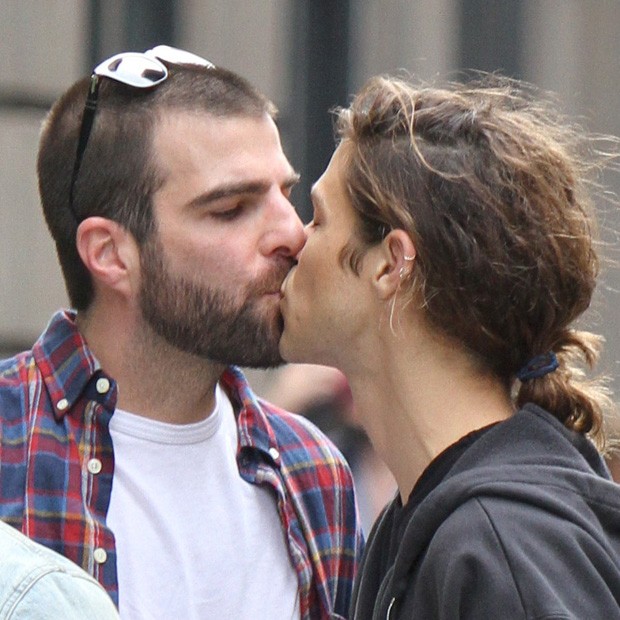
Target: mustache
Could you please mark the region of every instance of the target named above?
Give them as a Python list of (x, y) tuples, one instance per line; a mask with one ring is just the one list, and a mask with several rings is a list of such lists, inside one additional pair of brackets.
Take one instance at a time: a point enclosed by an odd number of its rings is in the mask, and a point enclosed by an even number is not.
[(250, 285), (249, 290), (250, 292), (258, 295), (279, 292), (282, 284), (292, 267), (296, 264), (296, 260), (292, 259), (281, 260), (280, 263), (263, 276)]

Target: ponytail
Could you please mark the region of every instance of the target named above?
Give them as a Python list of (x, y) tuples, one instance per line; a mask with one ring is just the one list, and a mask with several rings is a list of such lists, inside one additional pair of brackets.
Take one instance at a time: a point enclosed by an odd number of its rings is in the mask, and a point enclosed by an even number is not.
[(529, 402), (536, 404), (553, 414), (557, 418), (568, 428), (581, 434), (587, 434), (602, 451), (606, 446), (604, 420), (612, 408), (612, 402), (604, 378), (588, 379), (584, 370), (584, 366), (591, 370), (598, 360), (604, 337), (589, 332), (570, 330), (565, 330), (555, 343), (553, 351), (557, 360), (557, 368), (538, 377), (518, 379), (515, 384), (515, 403), (520, 407)]

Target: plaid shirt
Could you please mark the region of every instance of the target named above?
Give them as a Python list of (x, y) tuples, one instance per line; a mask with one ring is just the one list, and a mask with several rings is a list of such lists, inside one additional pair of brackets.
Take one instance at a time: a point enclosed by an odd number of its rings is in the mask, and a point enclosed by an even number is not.
[[(0, 518), (19, 528), (29, 537), (65, 555), (97, 578), (117, 603), (118, 595), (114, 534), (106, 525), (114, 468), (114, 457), (109, 425), (117, 400), (117, 383), (104, 373), (75, 326), (73, 313), (58, 312), (32, 349), (0, 363)], [(299, 578), (301, 618), (324, 618), (346, 616), (362, 542), (350, 471), (339, 451), (306, 419), (283, 411), (255, 397), (240, 370), (231, 367), (222, 376), (221, 381), (237, 411), (239, 442), (237, 458), (241, 477), (250, 483), (270, 486), (274, 490), (291, 557)]]

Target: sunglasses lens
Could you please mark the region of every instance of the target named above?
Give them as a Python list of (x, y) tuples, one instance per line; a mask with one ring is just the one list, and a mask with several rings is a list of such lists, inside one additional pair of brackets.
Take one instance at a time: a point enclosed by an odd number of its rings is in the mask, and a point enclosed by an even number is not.
[(214, 68), (213, 63), (193, 53), (173, 47), (165, 45), (160, 45), (145, 52), (145, 55), (152, 58), (156, 58), (172, 64), (184, 64), (195, 65), (208, 68)]
[(99, 76), (104, 76), (130, 86), (138, 88), (148, 88), (158, 84), (167, 78), (168, 72), (165, 66), (160, 63), (157, 59), (147, 57), (143, 54), (133, 53), (124, 53), (115, 56), (103, 62), (95, 68), (94, 73)]
[(207, 68), (215, 68), (212, 63), (192, 53), (165, 45), (160, 45), (144, 53), (126, 52), (118, 54), (104, 61), (94, 69), (91, 81), (91, 85), (86, 102), (80, 130), (74, 167), (70, 185), (69, 200), (71, 210), (77, 222), (81, 221), (74, 209), (74, 189), (83, 158), (89, 139), (97, 107), (99, 88), (99, 77), (106, 77), (129, 86), (137, 88), (149, 88), (161, 83), (168, 77), (168, 69), (161, 61), (176, 64), (195, 65)]

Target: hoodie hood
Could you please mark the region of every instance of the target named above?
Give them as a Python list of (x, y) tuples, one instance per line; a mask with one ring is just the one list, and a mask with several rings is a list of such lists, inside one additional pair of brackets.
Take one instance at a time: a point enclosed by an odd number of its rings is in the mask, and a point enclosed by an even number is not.
[(617, 559), (620, 555), (620, 494), (603, 460), (589, 440), (565, 428), (557, 419), (537, 406), (529, 404), (508, 420), (497, 425), (486, 433), (459, 458), (440, 484), (428, 494), (412, 514), (400, 544), (390, 581), (389, 594), (397, 601), (410, 586), (411, 578), (436, 532), (449, 517), (473, 500), (506, 500), (525, 505), (571, 523), (588, 537), (607, 549)]

